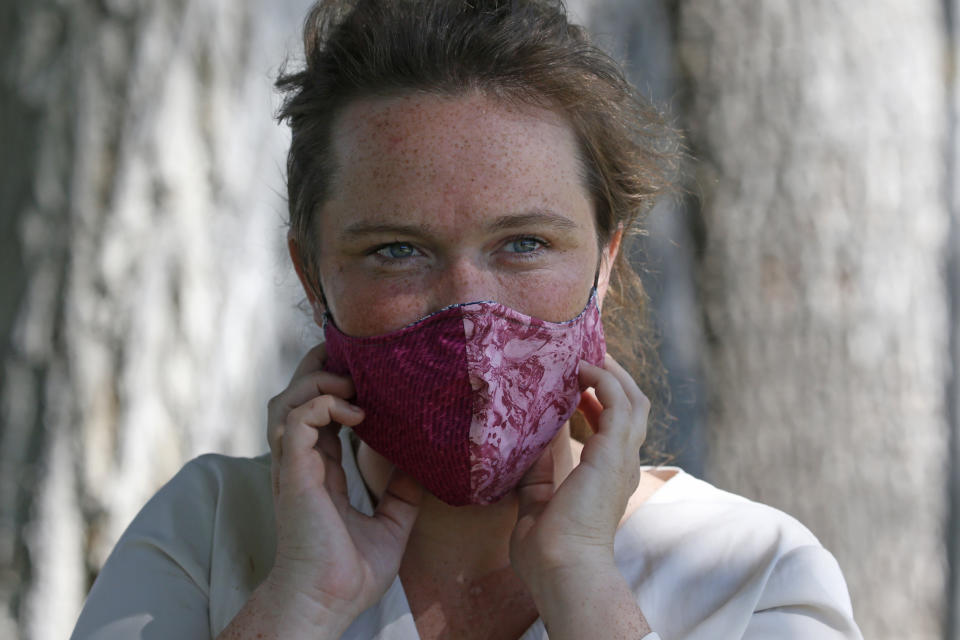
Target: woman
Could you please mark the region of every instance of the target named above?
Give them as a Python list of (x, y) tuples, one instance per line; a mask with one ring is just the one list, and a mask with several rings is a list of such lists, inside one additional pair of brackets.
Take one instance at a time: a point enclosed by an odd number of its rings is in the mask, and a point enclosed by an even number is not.
[[(122, 538), (92, 590), (73, 636), (80, 638), (546, 638), (807, 638), (859, 638), (842, 577), (833, 558), (803, 526), (780, 512), (714, 489), (676, 469), (640, 467), (637, 453), (646, 438), (649, 403), (630, 373), (605, 352), (599, 309), (611, 334), (609, 295), (623, 295), (631, 274), (619, 246), (637, 218), (668, 185), (670, 156), (657, 115), (637, 99), (614, 64), (569, 24), (560, 4), (547, 0), (508, 3), (491, 0), (331, 0), (318, 3), (306, 21), (306, 69), (280, 78), (292, 140), (288, 164), (291, 258), (327, 341), (306, 355), (286, 390), (270, 402), (268, 424), (271, 455), (249, 460), (207, 455), (190, 463), (150, 501)], [(569, 418), (577, 405), (594, 432), (583, 444), (571, 437)]]

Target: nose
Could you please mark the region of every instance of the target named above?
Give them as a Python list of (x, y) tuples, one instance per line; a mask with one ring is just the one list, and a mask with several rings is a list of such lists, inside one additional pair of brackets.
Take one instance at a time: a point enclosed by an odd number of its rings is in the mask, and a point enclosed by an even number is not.
[(499, 301), (499, 283), (495, 273), (491, 269), (468, 256), (459, 256), (445, 263), (438, 275), (433, 291), (431, 308), (432, 312), (451, 305), (465, 303), (490, 300)]

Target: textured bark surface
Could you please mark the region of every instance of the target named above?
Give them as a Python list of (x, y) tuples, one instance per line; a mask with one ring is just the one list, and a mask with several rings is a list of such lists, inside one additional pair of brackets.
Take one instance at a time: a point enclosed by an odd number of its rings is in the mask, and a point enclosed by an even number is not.
[(950, 429), (950, 460), (948, 472), (948, 487), (949, 511), (946, 538), (948, 574), (946, 627), (944, 638), (950, 640), (960, 639), (960, 321), (960, 221), (960, 122), (960, 89), (957, 85), (956, 71), (960, 66), (960, 0), (945, 0), (944, 5), (946, 10), (945, 23), (948, 35), (948, 59), (953, 71), (949, 78), (948, 89), (949, 129), (946, 149), (948, 194), (951, 217), (947, 256), (946, 272), (950, 309), (950, 353), (952, 368), (947, 386), (947, 412)]
[(707, 380), (710, 396), (707, 475), (720, 486), (779, 507), (800, 519), (834, 552), (847, 576), (857, 617), (866, 638), (941, 638), (945, 610), (944, 527), (947, 430), (944, 393), (948, 364), (948, 300), (943, 270), (949, 217), (945, 199), (944, 144), (947, 126), (943, 18), (940, 2), (887, 0), (867, 3), (687, 0), (681, 3), (679, 45), (689, 78), (692, 104), (688, 117), (699, 168), (697, 186), (702, 198), (706, 245), (698, 276), (708, 331)]
[(262, 423), (267, 399), (288, 374), (305, 338), (306, 317), (298, 315), (295, 279), (286, 274), (282, 170), (286, 133), (270, 119), (275, 105), (270, 84), (289, 44), (291, 51), (307, 2), (277, 4), (258, 0), (59, 2), (4, 2), (0, 154), (4, 175), (2, 198), (3, 285), (0, 324), (4, 334), (0, 452), (0, 581), (0, 638), (67, 638), (89, 583), (124, 527), (147, 498), (189, 458), (207, 450), (249, 455), (265, 449)]

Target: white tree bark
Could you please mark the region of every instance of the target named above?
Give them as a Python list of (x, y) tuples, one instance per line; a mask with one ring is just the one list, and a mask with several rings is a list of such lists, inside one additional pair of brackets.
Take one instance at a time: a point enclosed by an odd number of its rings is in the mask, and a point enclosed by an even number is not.
[(23, 116), (0, 124), (14, 144), (3, 148), (2, 163), (25, 180), (2, 201), (12, 235), (3, 239), (19, 262), (25, 286), (4, 289), (5, 324), (14, 334), (3, 353), (2, 418), (0, 436), (0, 567), (0, 599), (12, 605), (0, 615), (0, 637), (67, 638), (89, 583), (126, 524), (145, 501), (187, 459), (206, 450), (248, 455), (264, 452), (263, 409), (309, 339), (308, 319), (296, 311), (297, 286), (284, 256), (283, 156), (287, 132), (273, 121), (272, 80), (287, 51), (297, 51), (297, 35), (308, 1), (278, 4), (262, 0), (220, 0), (63, 2), (23, 0), (14, 4), (5, 40), (3, 113)]
[[(947, 194), (951, 217), (945, 272), (949, 295), (951, 327), (950, 354), (952, 368), (947, 388), (947, 412), (950, 429), (950, 449), (949, 468), (947, 472), (949, 508), (946, 531), (946, 546), (948, 573), (946, 628), (944, 638), (948, 640), (960, 640), (960, 321), (960, 229), (960, 92), (956, 72), (949, 77), (948, 89), (949, 127), (947, 153)], [(954, 71), (960, 67), (960, 0), (945, 1), (945, 25), (948, 36), (949, 63)]]
[(943, 272), (949, 216), (945, 198), (944, 144), (947, 134), (945, 40), (941, 2), (924, 1), (827, 2), (685, 0), (680, 5), (680, 47), (690, 82), (692, 106), (689, 118), (695, 154), (701, 163), (696, 187), (702, 195), (706, 245), (699, 276), (709, 338), (707, 375), (710, 403), (707, 473), (716, 484), (784, 509), (806, 523), (837, 557), (847, 577), (857, 617), (867, 638), (940, 639), (945, 612), (944, 524), (946, 501), (947, 430), (944, 393), (948, 369), (948, 299)]

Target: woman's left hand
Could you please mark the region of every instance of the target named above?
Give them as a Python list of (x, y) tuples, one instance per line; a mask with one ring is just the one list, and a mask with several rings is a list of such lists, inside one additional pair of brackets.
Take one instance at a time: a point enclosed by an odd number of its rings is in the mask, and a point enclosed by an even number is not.
[(645, 439), (650, 402), (624, 368), (607, 353), (602, 368), (581, 361), (579, 379), (582, 388), (594, 388), (596, 396), (584, 393), (580, 407), (596, 433), (584, 445), (580, 461), (557, 489), (554, 484), (553, 446), (549, 447), (523, 478), (517, 488), (519, 506), (518, 519), (510, 541), (511, 565), (534, 591), (539, 584), (584, 572), (613, 569), (613, 539), (629, 499), (638, 486), (640, 475), (639, 449)]

